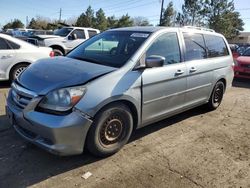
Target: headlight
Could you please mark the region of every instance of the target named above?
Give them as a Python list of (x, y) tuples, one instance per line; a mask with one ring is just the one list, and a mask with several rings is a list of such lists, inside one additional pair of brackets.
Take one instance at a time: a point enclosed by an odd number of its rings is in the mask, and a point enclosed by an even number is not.
[(54, 111), (64, 112), (69, 110), (82, 98), (86, 91), (86, 88), (82, 86), (80, 86), (76, 87), (64, 88), (53, 91), (47, 94), (47, 96), (45, 96), (39, 104), (38, 107), (40, 108), (49, 110)]

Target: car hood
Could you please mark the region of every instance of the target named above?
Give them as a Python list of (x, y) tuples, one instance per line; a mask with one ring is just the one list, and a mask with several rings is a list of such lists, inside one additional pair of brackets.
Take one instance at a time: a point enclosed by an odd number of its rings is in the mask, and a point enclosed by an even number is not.
[(55, 35), (36, 35), (37, 38), (44, 39), (57, 38), (63, 38), (63, 37)]
[(246, 64), (250, 64), (250, 57), (248, 56), (240, 56), (237, 58), (237, 62)]
[(79, 60), (74, 59), (65, 57), (57, 57), (50, 59), (43, 59), (36, 62), (29, 66), (18, 78), (17, 82), (24, 87), (40, 95), (44, 95), (51, 91), (55, 89), (72, 86), (85, 84), (89, 81), (108, 73), (113, 71), (117, 69), (117, 68), (110, 67)]

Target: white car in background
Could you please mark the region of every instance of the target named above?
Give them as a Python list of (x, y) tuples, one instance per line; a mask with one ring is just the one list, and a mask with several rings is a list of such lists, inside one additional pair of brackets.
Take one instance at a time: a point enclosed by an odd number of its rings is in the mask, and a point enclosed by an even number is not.
[(65, 55), (74, 48), (86, 40), (101, 32), (98, 29), (81, 27), (64, 27), (62, 28), (54, 31), (54, 35), (36, 35), (33, 39), (29, 37), (28, 41), (39, 46), (45, 46), (50, 47), (54, 50), (55, 56), (60, 56)]
[(45, 58), (53, 57), (54, 53), (51, 48), (47, 47), (38, 47), (26, 42), (16, 38), (10, 36), (5, 34), (0, 34), (0, 81), (5, 80), (11, 80), (11, 81), (17, 78), (19, 74), (23, 72), (28, 65), (38, 60), (38, 59)]

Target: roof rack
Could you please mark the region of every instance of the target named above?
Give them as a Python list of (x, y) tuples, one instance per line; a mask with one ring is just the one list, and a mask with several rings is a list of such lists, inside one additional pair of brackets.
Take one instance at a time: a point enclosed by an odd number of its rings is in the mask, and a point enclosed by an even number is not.
[(211, 32), (215, 32), (215, 30), (207, 28), (202, 27), (190, 26), (184, 26), (184, 28), (193, 29), (202, 30)]

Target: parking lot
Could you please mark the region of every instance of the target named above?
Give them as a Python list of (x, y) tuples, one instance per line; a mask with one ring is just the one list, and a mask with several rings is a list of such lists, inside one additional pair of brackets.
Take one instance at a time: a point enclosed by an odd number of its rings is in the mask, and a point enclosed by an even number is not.
[[(208, 113), (204, 107), (200, 107), (146, 127), (135, 132), (130, 141), (121, 151), (114, 155), (105, 159), (95, 158), (86, 152), (81, 155), (69, 157), (58, 157), (48, 153), (26, 142), (17, 135), (12, 128), (8, 128), (8, 123), (4, 115), (5, 98), (9, 85), (8, 83), (1, 83), (0, 95), (0, 124), (1, 128), (0, 137), (0, 187), (24, 187), (28, 186), (39, 187), (151, 187), (250, 187), (250, 83), (246, 80), (242, 80), (233, 82), (233, 88), (227, 93), (221, 106), (215, 111)], [(86, 180), (81, 176), (88, 171), (94, 174)]]

